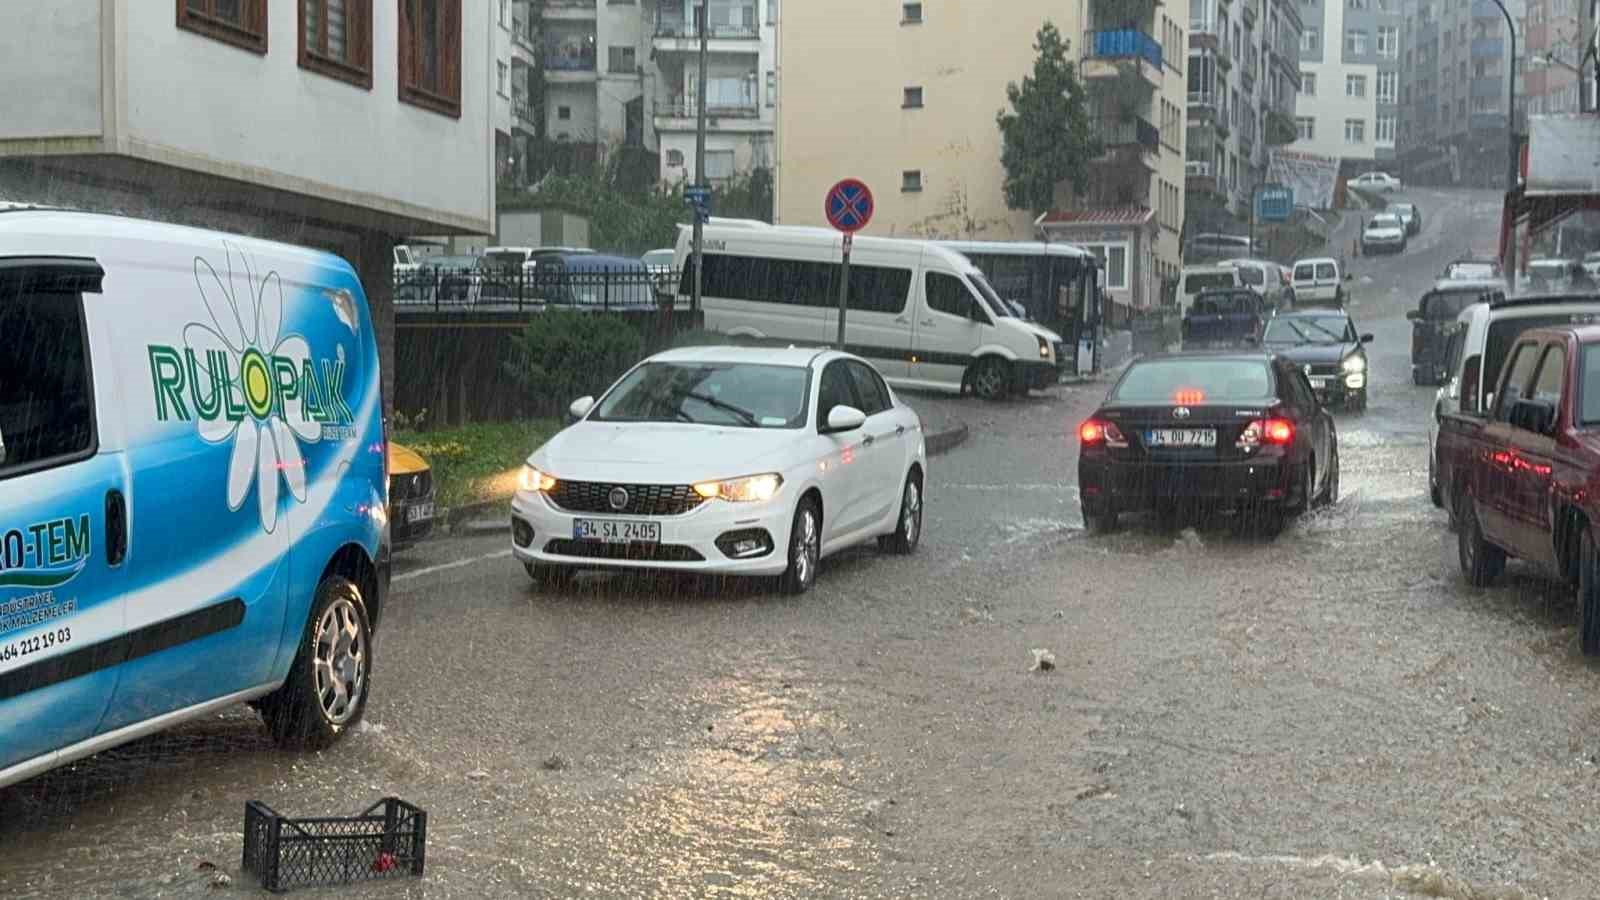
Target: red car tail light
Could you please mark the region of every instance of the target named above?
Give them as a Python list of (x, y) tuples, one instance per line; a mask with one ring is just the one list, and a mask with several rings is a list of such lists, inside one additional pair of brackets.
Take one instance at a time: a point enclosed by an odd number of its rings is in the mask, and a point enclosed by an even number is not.
[(1287, 445), (1293, 441), (1295, 431), (1293, 422), (1286, 419), (1270, 419), (1265, 422), (1264, 432), (1267, 442), (1278, 445)]
[(1083, 422), (1078, 431), (1080, 442), (1087, 446), (1095, 446), (1103, 444), (1110, 447), (1123, 448), (1128, 447), (1128, 442), (1118, 427), (1113, 423), (1096, 419), (1091, 419)]
[(1238, 448), (1246, 450), (1256, 449), (1264, 443), (1279, 446), (1289, 445), (1294, 440), (1295, 428), (1293, 421), (1280, 418), (1254, 420), (1245, 428), (1236, 442)]

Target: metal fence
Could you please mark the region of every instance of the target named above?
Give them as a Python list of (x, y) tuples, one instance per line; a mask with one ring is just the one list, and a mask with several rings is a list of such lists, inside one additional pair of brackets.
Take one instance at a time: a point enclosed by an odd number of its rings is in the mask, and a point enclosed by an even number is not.
[(398, 311), (469, 312), (537, 312), (552, 308), (605, 312), (649, 309), (687, 304), (687, 297), (680, 302), (676, 296), (680, 272), (631, 268), (517, 270), (425, 268), (397, 276), (395, 284), (395, 303)]

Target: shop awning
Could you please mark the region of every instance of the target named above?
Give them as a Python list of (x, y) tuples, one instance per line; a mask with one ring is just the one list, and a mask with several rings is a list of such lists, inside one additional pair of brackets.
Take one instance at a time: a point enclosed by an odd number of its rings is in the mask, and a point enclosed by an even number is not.
[(1500, 243), (1500, 258), (1505, 260), (1513, 228), (1526, 223), (1530, 234), (1540, 232), (1575, 212), (1600, 209), (1600, 116), (1590, 113), (1559, 116), (1532, 116), (1529, 120), (1529, 137), (1522, 156), (1522, 183), (1505, 196)]
[(1150, 208), (1138, 206), (1074, 210), (1053, 210), (1042, 215), (1035, 222), (1036, 226), (1043, 228), (1088, 226), (1092, 227), (1133, 226), (1146, 224), (1152, 220), (1154, 213)]

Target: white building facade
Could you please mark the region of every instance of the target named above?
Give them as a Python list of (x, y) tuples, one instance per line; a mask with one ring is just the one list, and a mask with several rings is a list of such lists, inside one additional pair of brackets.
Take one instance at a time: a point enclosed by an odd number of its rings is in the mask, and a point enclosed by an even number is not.
[(1301, 89), (1296, 108), (1297, 139), (1290, 149), (1380, 167), (1395, 159), (1401, 99), (1401, 42), (1404, 19), (1399, 0), (1313, 0), (1300, 8), (1305, 22), (1300, 52)]

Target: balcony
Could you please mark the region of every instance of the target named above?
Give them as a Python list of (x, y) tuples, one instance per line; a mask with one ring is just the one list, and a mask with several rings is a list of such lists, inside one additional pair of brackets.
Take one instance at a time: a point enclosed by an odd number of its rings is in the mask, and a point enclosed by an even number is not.
[(589, 20), (595, 20), (597, 16), (597, 0), (543, 0), (543, 16), (545, 20), (570, 20), (574, 21)]
[(512, 33), (514, 42), (517, 47), (529, 54), (537, 52), (537, 39), (530, 19), (514, 16)]
[(1188, 43), (1189, 49), (1213, 50), (1217, 49), (1219, 42), (1216, 19), (1199, 18), (1191, 20)]
[[(712, 22), (707, 31), (708, 53), (739, 53), (758, 54), (760, 50), (760, 26), (755, 24), (732, 25)], [(697, 24), (691, 20), (664, 17), (657, 20), (654, 33), (653, 47), (659, 53), (698, 53), (699, 37)]]
[(544, 47), (544, 64), (547, 80), (553, 83), (568, 83), (594, 80), (596, 73), (596, 57), (593, 34), (574, 36), (551, 35), (546, 39)]
[(1132, 28), (1108, 31), (1090, 31), (1085, 34), (1085, 54), (1081, 67), (1081, 74), (1086, 79), (1112, 79), (1134, 74), (1152, 88), (1160, 88), (1163, 75), (1163, 55), (1161, 45), (1147, 34)]
[(1198, 124), (1215, 116), (1216, 112), (1216, 97), (1211, 91), (1190, 91), (1187, 96), (1188, 118), (1189, 124)]
[[(772, 123), (761, 121), (761, 108), (755, 100), (718, 101), (709, 99), (706, 108), (708, 130), (712, 132), (735, 133), (763, 133), (772, 131)], [(694, 96), (675, 95), (657, 102), (654, 116), (655, 126), (658, 131), (673, 132), (692, 132), (697, 128), (698, 106)]]
[(1153, 124), (1139, 117), (1127, 118), (1106, 116), (1095, 119), (1093, 124), (1094, 132), (1101, 140), (1107, 152), (1096, 162), (1117, 164), (1126, 161), (1136, 155), (1143, 166), (1151, 173), (1158, 172), (1161, 136), (1159, 129)]

